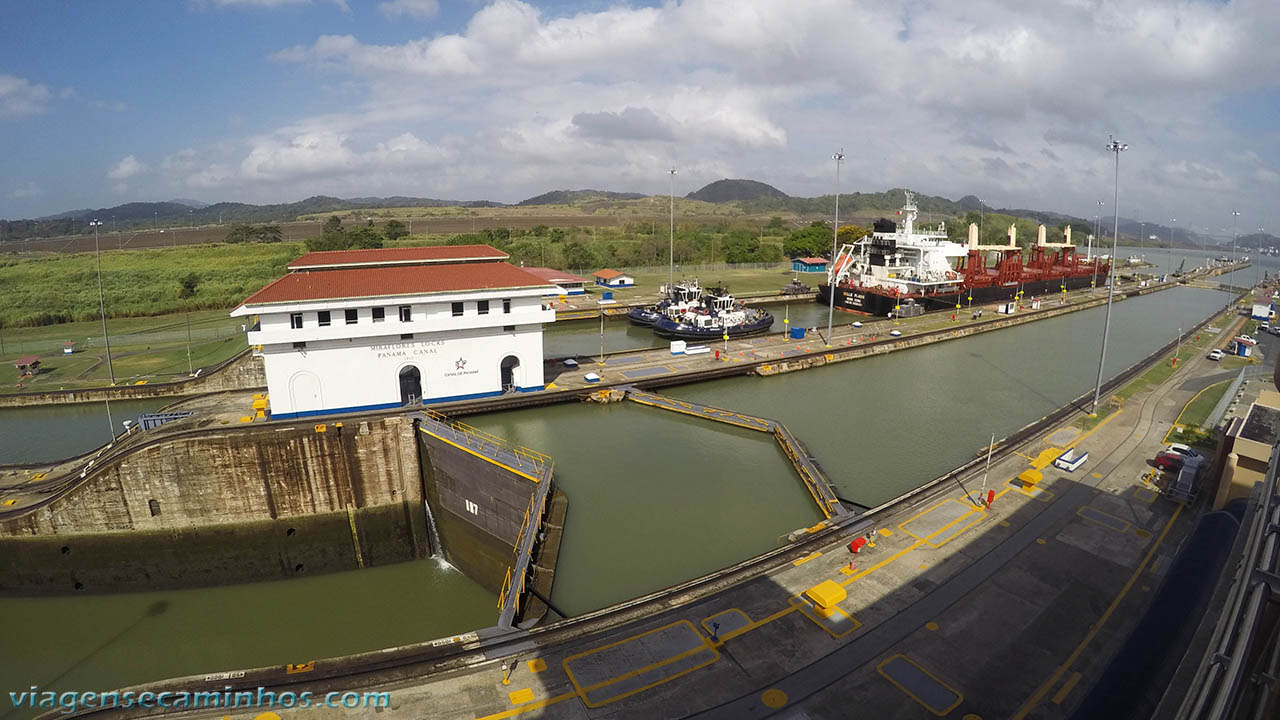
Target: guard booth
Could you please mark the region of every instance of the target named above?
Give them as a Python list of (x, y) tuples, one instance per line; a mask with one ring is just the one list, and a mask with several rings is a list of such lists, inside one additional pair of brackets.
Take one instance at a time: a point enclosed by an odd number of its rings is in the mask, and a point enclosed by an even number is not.
[(20, 377), (32, 377), (39, 373), (40, 360), (38, 356), (24, 356), (15, 360), (14, 364), (18, 371)]

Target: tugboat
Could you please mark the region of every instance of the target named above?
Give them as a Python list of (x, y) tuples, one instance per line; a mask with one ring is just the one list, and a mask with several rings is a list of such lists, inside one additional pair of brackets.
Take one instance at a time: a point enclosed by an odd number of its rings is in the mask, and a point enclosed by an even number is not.
[(701, 296), (701, 289), (696, 278), (691, 280), (682, 280), (666, 290), (666, 297), (655, 305), (631, 308), (627, 314), (632, 324), (640, 326), (651, 326), (665, 317), (674, 316), (682, 313), (698, 304)]
[[(876, 220), (872, 235), (842, 247), (829, 267), (827, 283), (820, 284), (817, 301), (848, 311), (882, 317), (900, 310), (911, 298), (927, 311), (956, 310), (962, 303), (977, 304), (1006, 301), (1021, 293), (1033, 296), (1083, 288), (1095, 282), (1105, 284), (1111, 261), (1096, 257), (1087, 260), (1076, 253), (1067, 228), (1066, 243), (1046, 243), (1043, 225), (1030, 262), (1024, 265), (1021, 250), (1016, 241), (1016, 227), (1011, 225), (1007, 245), (979, 245), (976, 225), (970, 224), (968, 244), (950, 241), (943, 222), (935, 229), (919, 230), (914, 226), (919, 212), (910, 192), (902, 209), (903, 227), (888, 219)], [(987, 266), (990, 254), (999, 258), (994, 266)]]
[(773, 326), (773, 315), (761, 308), (748, 308), (738, 301), (723, 288), (711, 288), (701, 299), (700, 305), (680, 313), (667, 316), (654, 323), (653, 329), (659, 336), (690, 340), (717, 340), (726, 335), (732, 338), (748, 336), (765, 332)]

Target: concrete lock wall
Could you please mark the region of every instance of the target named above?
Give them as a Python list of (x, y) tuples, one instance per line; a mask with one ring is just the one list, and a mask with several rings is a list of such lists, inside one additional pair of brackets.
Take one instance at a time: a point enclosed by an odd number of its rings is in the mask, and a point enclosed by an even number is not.
[(534, 482), (498, 465), (478, 458), (433, 436), (418, 432), (423, 484), (434, 516), (446, 559), (482, 586), (497, 593), (512, 562), (517, 537), (536, 487)]
[(121, 591), (234, 583), (351, 569), (424, 557), (430, 554), (413, 425), (406, 417), (365, 420), (317, 433), (312, 424), (271, 424), (249, 428), (205, 432), (158, 441), (98, 468), (76, 489), (31, 513), (0, 523), (0, 593), (39, 594), (84, 591)]

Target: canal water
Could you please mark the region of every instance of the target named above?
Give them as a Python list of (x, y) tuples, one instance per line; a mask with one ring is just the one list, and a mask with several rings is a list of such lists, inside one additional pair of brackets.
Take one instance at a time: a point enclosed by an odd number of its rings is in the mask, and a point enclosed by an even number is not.
[[(0, 410), (0, 464), (19, 464), (43, 462), (62, 459), (95, 449), (110, 441), (107, 403), (95, 403), (18, 408)], [(110, 414), (116, 435), (123, 431), (122, 420), (137, 420), (138, 415), (154, 411), (171, 402), (172, 397), (142, 400), (114, 401), (110, 403)]]
[[(557, 406), (468, 418), (468, 422), (553, 456), (557, 481), (571, 502), (553, 596), (555, 603), (574, 615), (680, 582), (774, 547), (787, 531), (814, 523), (820, 516), (771, 437), (632, 404)], [(455, 571), (424, 561), (349, 573), (190, 591), (51, 598), (0, 598), (0, 616), (5, 618), (0, 668), (0, 691), (29, 687), (100, 689), (164, 677), (310, 659), (418, 641), (493, 624), (496, 599)], [(847, 497), (871, 505), (895, 496), (972, 458), (994, 432), (1000, 436), (1037, 418), (1093, 385), (1103, 310), (1098, 308), (989, 334), (773, 378), (738, 378), (670, 389), (674, 395), (783, 420), (814, 452)], [(1225, 292), (1182, 288), (1117, 303), (1113, 312), (1108, 374), (1126, 367), (1226, 303)]]

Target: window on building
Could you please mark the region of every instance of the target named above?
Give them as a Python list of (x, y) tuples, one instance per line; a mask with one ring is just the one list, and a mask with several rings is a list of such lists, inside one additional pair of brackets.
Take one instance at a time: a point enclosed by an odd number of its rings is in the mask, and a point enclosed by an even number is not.
[(464, 302), (452, 302), (452, 317), (458, 317), (464, 314)]
[(503, 331), (506, 332), (514, 332), (516, 326), (512, 325), (506, 325), (508, 326), (503, 326)]
[(477, 313), (481, 315), (485, 315), (489, 313), (489, 300), (481, 300), (477, 302)]
[(404, 305), (399, 307), (399, 320), (402, 322), (411, 322), (411, 306)]
[(405, 340), (411, 340), (415, 337), (412, 333), (407, 333), (405, 334), (401, 334), (400, 339)]
[(355, 309), (345, 309), (345, 324), (356, 324), (358, 321), (358, 311)]
[(303, 317), (302, 313), (292, 313), (290, 316), (290, 323), (291, 329), (302, 329), (303, 325)]
[(508, 315), (511, 311), (511, 299), (505, 299), (501, 302), (503, 302), (503, 313)]
[(318, 319), (318, 325), (322, 327), (330, 326), (331, 322), (331, 315), (330, 311), (318, 311), (317, 315)]
[(293, 348), (301, 350), (306, 348), (306, 342), (300, 341), (296, 341), (298, 342), (293, 342)]
[(383, 322), (385, 319), (385, 308), (381, 307), (374, 307), (371, 312), (372, 322)]

